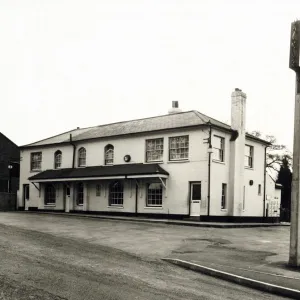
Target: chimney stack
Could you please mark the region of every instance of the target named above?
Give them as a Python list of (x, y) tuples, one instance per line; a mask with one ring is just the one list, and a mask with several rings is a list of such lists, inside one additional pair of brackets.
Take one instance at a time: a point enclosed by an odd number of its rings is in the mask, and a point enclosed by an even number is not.
[(237, 131), (236, 139), (230, 142), (230, 197), (232, 201), (231, 205), (231, 214), (234, 216), (241, 216), (243, 213), (244, 182), (244, 167), (245, 145), (245, 141), (246, 129), (245, 125), (246, 117), (246, 95), (241, 89), (235, 88), (231, 95), (231, 128)]
[(179, 101), (172, 101), (172, 109), (171, 107), (168, 111), (169, 114), (173, 114), (178, 113), (183, 111), (179, 108)]

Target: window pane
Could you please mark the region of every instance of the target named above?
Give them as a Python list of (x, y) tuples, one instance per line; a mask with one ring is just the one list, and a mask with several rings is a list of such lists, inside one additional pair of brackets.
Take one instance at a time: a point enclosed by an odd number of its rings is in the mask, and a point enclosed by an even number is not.
[(189, 136), (182, 136), (180, 137), (173, 137), (169, 139), (169, 158), (170, 160), (174, 160), (187, 159), (189, 154)]
[(147, 194), (147, 206), (162, 206), (162, 185), (159, 183), (152, 183), (148, 185)]
[(192, 200), (201, 200), (201, 185), (200, 183), (198, 184), (192, 184)]
[(160, 138), (156, 139), (146, 140), (146, 160), (147, 162), (154, 161), (162, 161), (163, 159), (163, 138)]

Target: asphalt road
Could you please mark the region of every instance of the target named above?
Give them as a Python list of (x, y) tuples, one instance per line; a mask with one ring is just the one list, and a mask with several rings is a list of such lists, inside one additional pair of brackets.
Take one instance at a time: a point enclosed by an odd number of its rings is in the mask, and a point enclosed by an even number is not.
[[(14, 217), (15, 225), (9, 224), (9, 215), (0, 214), (0, 300), (25, 299), (103, 299), (107, 300), (114, 299), (130, 300), (137, 299), (179, 299), (238, 299), (284, 299), (273, 295), (264, 293), (176, 267), (149, 256), (136, 254), (105, 245), (105, 239), (100, 243), (93, 243), (93, 239), (66, 236), (64, 233), (60, 235), (59, 230), (53, 233), (38, 229), (39, 222), (44, 226), (55, 227), (56, 223), (61, 225), (67, 222), (74, 222), (84, 230), (89, 231), (89, 224), (95, 225), (97, 221), (85, 220), (76, 221), (69, 218), (66, 222), (66, 217), (49, 218), (45, 216), (36, 216), (37, 223), (34, 221), (35, 217), (30, 216), (29, 221), (35, 223), (34, 230), (27, 228), (21, 228), (20, 224), (28, 217), (21, 214)], [(113, 225), (113, 221), (98, 222), (100, 228), (104, 225)], [(158, 241), (155, 247), (160, 248)], [(118, 231), (118, 225), (113, 230)], [(76, 231), (73, 226), (71, 230)], [(148, 249), (149, 254), (152, 249)]]

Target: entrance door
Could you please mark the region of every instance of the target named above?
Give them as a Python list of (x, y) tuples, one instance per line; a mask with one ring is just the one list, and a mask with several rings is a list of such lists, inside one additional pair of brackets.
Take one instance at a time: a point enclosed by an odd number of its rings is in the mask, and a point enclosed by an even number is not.
[(199, 217), (200, 215), (201, 196), (201, 182), (195, 182), (190, 184), (190, 216), (195, 217)]
[(24, 210), (28, 210), (28, 206), (27, 202), (29, 201), (30, 194), (29, 196), (29, 184), (24, 184), (23, 187), (23, 204)]
[(65, 212), (69, 212), (70, 210), (70, 187), (67, 183), (65, 186), (64, 184), (64, 206)]

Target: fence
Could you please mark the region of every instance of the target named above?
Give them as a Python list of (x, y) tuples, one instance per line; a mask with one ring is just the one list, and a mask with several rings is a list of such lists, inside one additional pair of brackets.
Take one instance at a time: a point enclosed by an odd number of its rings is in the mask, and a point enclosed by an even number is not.
[(14, 211), (16, 210), (17, 196), (16, 194), (12, 193), (0, 192), (0, 211)]

